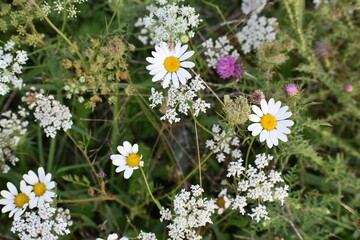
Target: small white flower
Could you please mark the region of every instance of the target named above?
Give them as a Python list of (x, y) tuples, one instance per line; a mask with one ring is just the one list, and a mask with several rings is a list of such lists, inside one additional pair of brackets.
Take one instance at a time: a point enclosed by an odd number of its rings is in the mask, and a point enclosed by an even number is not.
[(251, 209), (253, 213), (252, 214), (248, 214), (251, 218), (258, 222), (263, 218), (265, 220), (271, 219), (268, 217), (268, 213), (266, 209), (266, 206), (265, 206), (261, 204), (260, 204), (255, 208), (253, 208)]
[(10, 211), (9, 215), (10, 219), (13, 215), (15, 220), (16, 219), (18, 218), (24, 213), (28, 206), (31, 208), (34, 208), (36, 204), (35, 200), (34, 202), (35, 195), (32, 191), (32, 189), (29, 185), (28, 187), (23, 179), (20, 183), (20, 190), (21, 192), (19, 193), (16, 187), (10, 182), (7, 183), (7, 187), (9, 191), (5, 190), (1, 190), (1, 196), (5, 198), (4, 199), (0, 199), (0, 204), (2, 205), (6, 205), (2, 208), (2, 212), (5, 213)]
[(217, 204), (219, 208), (218, 209), (218, 214), (221, 215), (231, 204), (231, 200), (227, 195), (227, 188), (223, 189), (222, 190), (218, 195)]
[(118, 167), (114, 170), (118, 173), (124, 171), (124, 178), (127, 179), (132, 175), (134, 170), (138, 169), (140, 165), (142, 167), (144, 163), (144, 162), (140, 160), (142, 159), (142, 155), (138, 155), (138, 144), (131, 145), (128, 141), (124, 141), (126, 142), (123, 142), (123, 146), (118, 146), (117, 149), (120, 153), (121, 154), (114, 154), (110, 156), (110, 160), (111, 159), (113, 164)]
[(261, 12), (265, 6), (266, 4), (266, 0), (243, 0), (242, 3), (241, 8), (244, 14), (256, 14)]
[(266, 139), (267, 146), (271, 149), (273, 145), (277, 146), (279, 142), (278, 139), (287, 142), (288, 140), (285, 134), (289, 134), (290, 130), (287, 128), (295, 124), (292, 120), (287, 120), (292, 114), (291, 112), (287, 112), (288, 106), (281, 107), (281, 102), (279, 101), (275, 102), (275, 101), (272, 97), (268, 103), (263, 98), (261, 101), (261, 108), (255, 105), (251, 106), (255, 114), (249, 114), (249, 120), (256, 123), (251, 124), (248, 128), (249, 131), (251, 131), (253, 136), (256, 136), (260, 134), (260, 142), (264, 142)]
[(193, 62), (185, 60), (191, 57), (194, 53), (194, 51), (190, 51), (186, 52), (188, 45), (181, 46), (180, 42), (176, 45), (174, 49), (169, 49), (168, 45), (164, 42), (159, 43), (161, 44), (155, 46), (155, 51), (152, 52), (153, 57), (147, 57), (146, 60), (151, 64), (146, 67), (150, 72), (150, 75), (155, 75), (152, 79), (153, 82), (163, 80), (162, 85), (166, 89), (170, 84), (170, 80), (177, 89), (180, 85), (179, 82), (185, 86), (187, 79), (191, 79), (191, 74), (183, 68), (191, 68), (195, 66)]
[(23, 175), (23, 179), (29, 184), (30, 184), (35, 195), (34, 201), (36, 202), (36, 206), (38, 207), (42, 206), (45, 202), (52, 202), (53, 200), (52, 198), (56, 197), (56, 194), (51, 190), (55, 188), (55, 182), (50, 180), (52, 176), (51, 173), (45, 174), (45, 170), (41, 167), (39, 168), (38, 169), (38, 175), (35, 174), (32, 170), (28, 171), (28, 173)]

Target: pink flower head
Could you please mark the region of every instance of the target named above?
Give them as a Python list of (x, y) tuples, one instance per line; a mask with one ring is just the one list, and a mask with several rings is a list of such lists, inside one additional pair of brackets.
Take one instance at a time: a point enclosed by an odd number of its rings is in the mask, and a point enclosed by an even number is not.
[(244, 72), (243, 66), (239, 63), (237, 63), (237, 61), (238, 57), (233, 57), (229, 55), (221, 58), (220, 58), (216, 65), (216, 71), (220, 76), (221, 78), (225, 79), (230, 77), (231, 76), (237, 77), (241, 76)]
[(353, 90), (353, 86), (351, 85), (346, 85), (345, 89), (347, 92), (351, 92)]
[(297, 92), (298, 91), (296, 85), (294, 84), (288, 84), (285, 89), (286, 93), (289, 95), (295, 95)]

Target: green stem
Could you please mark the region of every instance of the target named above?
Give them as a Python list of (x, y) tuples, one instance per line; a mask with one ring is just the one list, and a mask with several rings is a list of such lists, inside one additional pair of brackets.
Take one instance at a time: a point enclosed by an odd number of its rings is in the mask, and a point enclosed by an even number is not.
[(245, 161), (245, 168), (247, 171), (248, 165), (248, 161), (251, 149), (254, 141), (256, 137), (252, 137), (251, 141), (248, 148)]
[(162, 210), (162, 207), (160, 203), (156, 200), (151, 191), (146, 177), (144, 172), (141, 166), (140, 169), (140, 170), (142, 174), (145, 184), (150, 195), (152, 199), (157, 206), (160, 211)]
[(53, 165), (55, 152), (56, 144), (56, 139), (54, 138), (52, 138), (50, 142), (50, 146), (48, 159), (47, 164), (47, 168), (46, 168), (48, 172), (52, 172)]
[(45, 162), (44, 155), (43, 143), (42, 138), (42, 130), (40, 126), (38, 126), (37, 131), (38, 148), (39, 150), (39, 159), (42, 167), (43, 165), (44, 167)]
[(201, 168), (200, 164), (201, 166), (200, 152), (198, 139), (197, 122), (196, 118), (192, 111), (191, 110), (192, 117), (193, 115), (194, 123), (195, 130), (196, 144), (196, 154), (198, 162), (199, 178), (200, 186), (202, 189), (202, 177)]
[(34, 2), (34, 6), (36, 6), (36, 7), (42, 14), (47, 23), (66, 41), (73, 49), (76, 53), (81, 61), (84, 67), (87, 69), (87, 65), (86, 62), (83, 57), (79, 51), (77, 46), (70, 41), (63, 33), (63, 32), (58, 29), (47, 16), (38, 5)]

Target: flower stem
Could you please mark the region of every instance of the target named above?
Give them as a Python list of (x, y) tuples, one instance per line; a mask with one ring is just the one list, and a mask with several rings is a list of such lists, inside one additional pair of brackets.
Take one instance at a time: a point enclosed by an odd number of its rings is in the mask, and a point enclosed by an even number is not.
[(157, 206), (159, 210), (162, 210), (162, 207), (160, 203), (156, 200), (151, 191), (146, 177), (144, 172), (141, 166), (140, 169), (140, 170), (142, 174), (145, 184), (150, 195), (152, 199)]
[(252, 137), (251, 141), (248, 148), (245, 161), (245, 168), (247, 171), (248, 165), (248, 160), (250, 153), (250, 151), (252, 147), (253, 143), (255, 139), (255, 137)]

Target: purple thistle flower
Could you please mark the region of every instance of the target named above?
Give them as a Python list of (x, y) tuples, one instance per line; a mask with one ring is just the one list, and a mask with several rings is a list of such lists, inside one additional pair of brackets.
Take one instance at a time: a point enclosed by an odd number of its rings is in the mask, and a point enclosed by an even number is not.
[(243, 68), (242, 64), (238, 63), (237, 62), (238, 57), (233, 57), (229, 55), (221, 58), (220, 58), (216, 65), (216, 71), (220, 76), (220, 77), (224, 79), (228, 78), (232, 76), (236, 77), (236, 78), (241, 76), (244, 72), (244, 68)]
[(289, 84), (287, 85), (285, 90), (288, 95), (295, 95), (297, 92), (298, 91), (296, 85), (294, 84)]
[(349, 84), (350, 85), (346, 85), (345, 89), (348, 93), (349, 92), (353, 91), (353, 86)]

